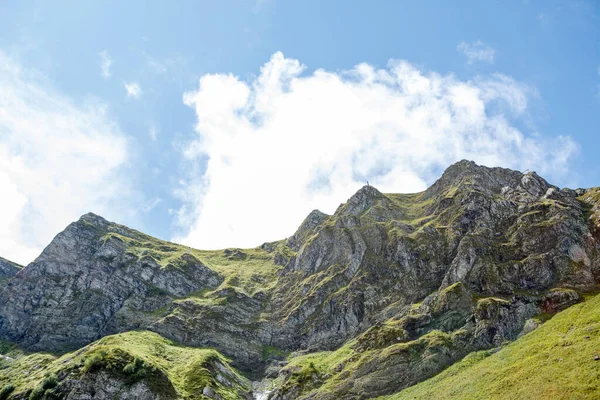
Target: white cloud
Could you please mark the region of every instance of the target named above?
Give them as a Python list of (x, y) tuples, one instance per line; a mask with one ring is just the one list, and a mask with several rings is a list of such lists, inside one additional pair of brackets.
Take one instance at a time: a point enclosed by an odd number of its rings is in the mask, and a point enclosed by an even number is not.
[(479, 61), (491, 63), (494, 63), (495, 55), (495, 50), (491, 46), (487, 45), (480, 41), (470, 43), (462, 42), (457, 46), (457, 51), (463, 53), (467, 58), (469, 64)]
[[(383, 192), (411, 192), (423, 190), (448, 165), (462, 158), (472, 159), (485, 165), (535, 169), (542, 173), (556, 175), (566, 172), (569, 161), (577, 146), (569, 137), (548, 138), (538, 134), (529, 136), (521, 132), (512, 121), (527, 117), (528, 88), (506, 76), (496, 75), (465, 82), (451, 76), (424, 72), (404, 61), (390, 61), (386, 69), (377, 69), (367, 64), (361, 64), (346, 72), (331, 72), (320, 69), (302, 76), (305, 67), (297, 61), (276, 53), (261, 69), (259, 76), (251, 82), (244, 82), (230, 74), (210, 74), (202, 76), (198, 90), (185, 93), (183, 102), (196, 110), (198, 138), (183, 151), (190, 174), (181, 184), (178, 194), (185, 203), (177, 214), (178, 222), (188, 230), (176, 240), (201, 248), (215, 248), (231, 246), (252, 246), (291, 235), (306, 215), (315, 208), (331, 213), (368, 180)], [(203, 158), (209, 157), (204, 169)]]
[(162, 203), (163, 200), (160, 198), (156, 198), (153, 200), (148, 202), (142, 207), (142, 211), (145, 213), (147, 213), (151, 211), (157, 206)]
[(16, 62), (0, 51), (0, 160), (0, 255), (24, 264), (30, 262), (53, 237), (69, 223), (89, 211), (115, 216), (119, 213), (111, 202), (119, 196), (127, 197), (127, 190), (117, 174), (127, 158), (127, 140), (106, 114), (106, 107), (100, 104), (76, 105), (47, 86), (43, 76), (20, 67)]
[(158, 58), (153, 57), (146, 52), (142, 52), (142, 53), (146, 60), (146, 64), (149, 69), (153, 72), (157, 74), (163, 74), (175, 67), (180, 67), (186, 64), (185, 59), (180, 56), (174, 56), (170, 57)]
[(134, 82), (130, 82), (130, 83), (125, 82), (123, 83), (127, 93), (127, 96), (135, 99), (139, 99), (141, 95), (142, 91), (140, 86), (138, 83)]
[(100, 53), (99, 54), (101, 61), (100, 65), (101, 69), (102, 76), (106, 79), (110, 78), (111, 76), (111, 68), (113, 61), (106, 50), (105, 50)]

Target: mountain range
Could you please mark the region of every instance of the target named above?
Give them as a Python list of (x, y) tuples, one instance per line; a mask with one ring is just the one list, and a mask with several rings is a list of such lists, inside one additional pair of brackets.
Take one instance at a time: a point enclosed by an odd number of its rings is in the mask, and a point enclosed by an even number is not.
[(384, 398), (395, 399), (600, 399), (600, 297), (596, 297), (600, 275), (600, 188), (571, 190), (554, 186), (535, 173), (485, 167), (464, 160), (451, 165), (435, 183), (424, 192), (409, 194), (382, 193), (372, 186), (362, 187), (330, 216), (317, 210), (310, 213), (291, 237), (250, 249), (199, 250), (155, 238), (89, 213), (58, 234), (35, 261), (23, 267), (0, 257), (0, 399), (230, 399), (311, 400)]

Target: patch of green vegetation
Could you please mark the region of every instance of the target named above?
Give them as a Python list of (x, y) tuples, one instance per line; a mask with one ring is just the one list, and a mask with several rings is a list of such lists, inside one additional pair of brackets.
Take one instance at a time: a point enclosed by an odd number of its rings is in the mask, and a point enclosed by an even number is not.
[(403, 343), (399, 343), (389, 346), (381, 351), (381, 354), (377, 357), (384, 359), (399, 353), (406, 353), (416, 357), (420, 355), (424, 349), (435, 349), (438, 347), (443, 347), (448, 348), (452, 347), (451, 335), (441, 331), (434, 330), (424, 335), (413, 341)]
[(15, 389), (14, 385), (10, 384), (5, 384), (0, 391), (0, 400), (5, 400), (13, 393)]
[(582, 205), (584, 210), (584, 215), (585, 219), (589, 221), (593, 228), (597, 229), (600, 225), (600, 187), (595, 188), (591, 188), (585, 191), (585, 193), (581, 196), (577, 198)]
[(409, 340), (409, 333), (406, 329), (406, 325), (411, 323), (407, 321), (411, 317), (405, 317), (398, 320), (389, 320), (384, 323), (375, 325), (371, 327), (365, 332), (357, 338), (357, 349), (362, 349), (362, 350), (383, 348), (395, 343), (401, 342), (405, 342)]
[(226, 257), (222, 251), (204, 251), (199, 254), (200, 259), (210, 268), (226, 278), (217, 290), (221, 290), (229, 288), (233, 288), (240, 292), (252, 297), (259, 292), (268, 292), (275, 287), (277, 280), (277, 273), (281, 267), (274, 264), (272, 255), (261, 249), (250, 249), (244, 251), (246, 258), (242, 260), (230, 259)]
[(228, 360), (214, 350), (185, 347), (164, 338), (157, 334), (149, 332), (129, 332), (107, 337), (97, 342), (100, 347), (108, 346), (114, 348), (120, 348), (134, 355), (133, 365), (129, 366), (131, 361), (122, 368), (126, 374), (134, 374), (144, 369), (146, 365), (156, 367), (165, 373), (176, 390), (181, 394), (190, 398), (196, 398), (205, 386), (209, 385), (226, 399), (235, 398), (230, 390), (214, 379), (213, 369), (216, 362), (222, 365), (230, 376), (232, 384), (236, 382), (245, 382), (245, 378), (241, 377), (237, 372), (227, 366)]
[(314, 363), (310, 362), (308, 365), (304, 365), (298, 369), (294, 370), (289, 376), (284, 385), (282, 389), (284, 393), (294, 388), (298, 388), (302, 392), (309, 390), (317, 385), (322, 382), (321, 375), (320, 371), (316, 368)]
[(456, 282), (451, 285), (442, 289), (436, 296), (433, 306), (433, 313), (440, 313), (446, 310), (454, 302), (458, 301), (462, 298), (468, 296), (471, 300), (472, 298), (462, 282)]
[(48, 353), (27, 353), (13, 345), (11, 348), (0, 361), (0, 386), (12, 385), (15, 390), (19, 389), (20, 393), (28, 390), (32, 390), (45, 378), (46, 372), (56, 372), (47, 368), (58, 358), (56, 356)]
[(90, 372), (94, 372), (106, 366), (107, 353), (103, 350), (100, 350), (91, 354), (84, 359), (84, 365), (82, 369), (82, 372), (86, 373)]
[[(290, 359), (287, 367), (292, 371), (307, 372), (312, 364), (316, 372), (310, 375), (311, 381), (307, 384), (297, 380), (301, 391), (308, 396), (314, 395), (329, 398), (339, 398), (341, 393), (347, 393), (357, 380), (364, 382), (370, 380), (377, 382), (388, 379), (387, 375), (391, 373), (389, 369), (396, 369), (399, 364), (410, 365), (414, 369), (425, 371), (438, 371), (446, 365), (444, 360), (449, 352), (456, 350), (452, 342), (453, 335), (434, 330), (412, 341), (391, 344), (382, 349), (365, 349), (360, 347), (357, 340), (353, 340), (347, 343), (338, 350), (331, 352), (312, 353)], [(280, 385), (289, 391), (295, 382), (289, 379)], [(360, 395), (369, 394), (368, 390)]]
[(300, 355), (291, 354), (288, 358), (288, 363), (285, 368), (289, 372), (286, 379), (278, 384), (284, 394), (295, 388), (301, 392), (307, 392), (319, 388), (320, 384), (327, 383), (326, 377), (339, 373), (356, 353), (353, 349), (356, 343), (353, 339), (340, 348), (334, 351), (327, 351), (317, 352)]
[(596, 295), (557, 314), (540, 327), (495, 353), (491, 351), (473, 353), (434, 377), (396, 394), (384, 398), (390, 400), (417, 399), (580, 399), (600, 399), (600, 361), (594, 360), (600, 351), (600, 296)]
[(0, 354), (4, 355), (16, 349), (17, 347), (18, 346), (14, 343), (8, 341), (2, 340), (0, 340)]
[(345, 362), (354, 354), (353, 347), (357, 342), (353, 340), (334, 351), (326, 351), (310, 353), (288, 358), (289, 363), (288, 367), (304, 367), (312, 363), (318, 371), (325, 373), (332, 373), (341, 364)]
[[(304, 304), (309, 303), (314, 300), (315, 296), (321, 296), (327, 293), (324, 303), (330, 302), (333, 297), (341, 296), (348, 286), (341, 286), (346, 280), (343, 274), (345, 266), (338, 264), (333, 264), (325, 270), (319, 271), (302, 279), (301, 273), (296, 273), (293, 280), (290, 275), (287, 276), (288, 280), (297, 282), (288, 287), (285, 293), (286, 298), (296, 300), (287, 303), (282, 311), (284, 317), (282, 321), (284, 322), (298, 311)], [(309, 318), (313, 319), (319, 317), (319, 309)]]
[(141, 380), (147, 376), (148, 366), (144, 360), (136, 356), (133, 361), (127, 364), (123, 368), (123, 372), (128, 378), (128, 383), (134, 383)]
[(266, 361), (272, 359), (285, 359), (286, 356), (287, 358), (288, 353), (276, 347), (268, 345), (263, 345), (261, 349), (261, 351), (262, 359)]
[(434, 204), (434, 198), (425, 198), (425, 192), (418, 192), (420, 193), (404, 194), (385, 194), (385, 196), (391, 200), (403, 211), (404, 217), (402, 220), (419, 226), (419, 222), (426, 218), (431, 210), (431, 208)]
[(506, 305), (506, 306), (511, 303), (507, 300), (496, 297), (484, 297), (486, 298), (481, 298), (477, 300), (476, 307), (476, 311), (479, 313), (487, 313), (485, 312), (496, 310), (498, 306)]
[(54, 390), (58, 384), (58, 377), (54, 374), (50, 374), (45, 377), (31, 393), (28, 400), (40, 400), (44, 398), (49, 399), (59, 398), (58, 394)]
[[(273, 260), (274, 254), (260, 248), (248, 249), (229, 249), (208, 251), (198, 250), (181, 245), (157, 239), (139, 232), (127, 229), (127, 235), (115, 232), (106, 233), (101, 240), (105, 242), (111, 240), (115, 241), (121, 245), (125, 246), (127, 252), (139, 259), (148, 258), (153, 260), (163, 268), (176, 268), (185, 272), (187, 265), (195, 259), (221, 275), (225, 278), (218, 290), (233, 288), (251, 297), (260, 291), (267, 292), (273, 288), (277, 280), (277, 272), (281, 267), (274, 264)], [(153, 288), (153, 294), (161, 295), (163, 291)], [(202, 295), (196, 292), (193, 296), (197, 297)]]
[[(201, 399), (203, 387), (209, 386), (224, 399), (238, 399), (240, 392), (247, 392), (249, 382), (228, 365), (228, 360), (215, 350), (186, 347), (166, 339), (155, 333), (143, 331), (133, 331), (105, 337), (75, 352), (66, 354), (59, 358), (51, 355), (37, 353), (27, 354), (14, 350), (10, 354), (16, 357), (11, 361), (3, 360), (0, 371), (0, 384), (11, 384), (15, 393), (31, 393), (31, 399), (52, 398), (59, 382), (56, 377), (71, 374), (75, 377), (106, 370), (123, 378), (127, 385), (144, 380), (154, 392), (167, 394), (173, 397), (191, 399)], [(226, 379), (219, 381), (215, 379), (217, 373)]]

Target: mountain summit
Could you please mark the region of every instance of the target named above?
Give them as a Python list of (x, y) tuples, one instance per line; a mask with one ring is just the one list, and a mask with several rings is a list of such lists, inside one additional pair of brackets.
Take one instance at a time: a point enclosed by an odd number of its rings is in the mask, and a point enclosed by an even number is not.
[[(600, 275), (600, 189), (559, 189), (536, 174), (481, 166), (467, 160), (451, 165), (433, 185), (419, 194), (386, 194), (369, 185), (362, 188), (330, 216), (314, 209), (291, 237), (253, 249), (198, 250), (162, 241), (88, 213), (59, 233), (37, 259), (25, 268), (7, 267), (7, 283), (0, 296), (0, 337), (22, 351), (0, 371), (0, 382), (14, 385), (14, 399), (38, 390), (43, 398), (102, 399), (246, 398), (291, 399), (365, 399), (398, 392), (434, 376), (471, 353), (495, 349), (530, 332), (550, 316), (583, 300), (583, 294), (596, 290)], [(50, 355), (38, 362), (33, 350), (65, 353), (60, 359)], [(28, 373), (27, 365), (38, 363), (34, 373)]]

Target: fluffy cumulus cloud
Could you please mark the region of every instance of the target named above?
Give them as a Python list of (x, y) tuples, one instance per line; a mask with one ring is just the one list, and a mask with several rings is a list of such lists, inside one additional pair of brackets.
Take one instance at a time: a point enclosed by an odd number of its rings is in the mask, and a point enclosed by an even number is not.
[(84, 213), (90, 211), (115, 215), (115, 207), (110, 202), (127, 192), (117, 174), (127, 158), (127, 140), (106, 115), (105, 106), (91, 103), (87, 106), (75, 104), (49, 88), (43, 77), (36, 73), (23, 68), (0, 51), (0, 140), (0, 256), (22, 263), (27, 263), (33, 260), (56, 233)]
[(456, 47), (458, 51), (466, 56), (468, 64), (472, 64), (477, 61), (487, 62), (493, 64), (495, 57), (495, 50), (490, 46), (480, 41), (470, 43), (462, 42)]
[(464, 82), (452, 76), (423, 71), (407, 62), (391, 60), (385, 69), (377, 69), (367, 64), (361, 64), (348, 71), (332, 72), (320, 69), (308, 74), (300, 62), (277, 53), (261, 68), (260, 74), (248, 83), (230, 74), (209, 74), (200, 78), (199, 89), (184, 94), (184, 102), (196, 111), (198, 138), (184, 150), (189, 176), (183, 181), (179, 193), (185, 202), (178, 215), (180, 224), (189, 230), (175, 239), (204, 249), (234, 246), (252, 246), (291, 235), (306, 215), (315, 207), (330, 213), (367, 181), (384, 192), (412, 192), (422, 190), (437, 177), (443, 168), (460, 159), (472, 159), (485, 165), (535, 169), (542, 173), (558, 175), (566, 171), (569, 161), (577, 146), (569, 137), (548, 138), (538, 133), (527, 135), (517, 128), (519, 120), (526, 119), (530, 89), (508, 77), (496, 75)]

